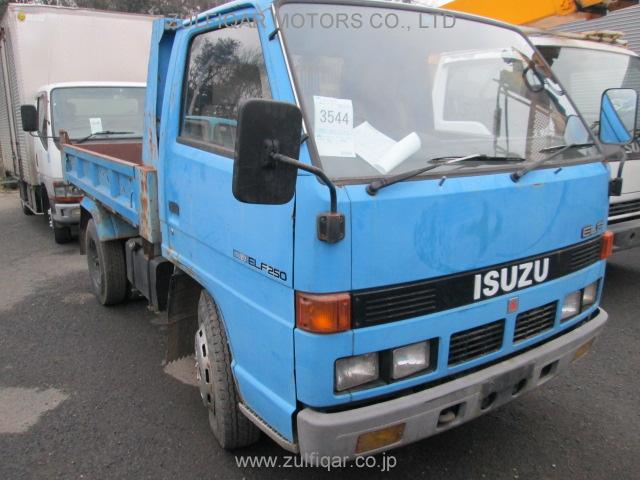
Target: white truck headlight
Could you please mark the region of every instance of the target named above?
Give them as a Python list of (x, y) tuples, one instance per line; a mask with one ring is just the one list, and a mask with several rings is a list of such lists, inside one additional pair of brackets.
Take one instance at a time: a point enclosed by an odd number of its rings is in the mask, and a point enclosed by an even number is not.
[(566, 296), (562, 308), (562, 313), (561, 320), (565, 320), (570, 318), (580, 313), (582, 297), (582, 291), (578, 290)]
[(591, 306), (596, 302), (599, 282), (597, 281), (587, 286), (583, 291), (582, 300), (582, 304), (583, 310)]
[(67, 187), (64, 183), (56, 182), (54, 184), (54, 196), (57, 197), (66, 197), (67, 195)]
[(379, 367), (378, 352), (338, 359), (335, 363), (335, 387), (336, 391), (344, 391), (373, 381), (379, 379)]
[(406, 377), (429, 368), (430, 364), (430, 342), (426, 341), (398, 348), (392, 350), (392, 370), (391, 375), (394, 380)]

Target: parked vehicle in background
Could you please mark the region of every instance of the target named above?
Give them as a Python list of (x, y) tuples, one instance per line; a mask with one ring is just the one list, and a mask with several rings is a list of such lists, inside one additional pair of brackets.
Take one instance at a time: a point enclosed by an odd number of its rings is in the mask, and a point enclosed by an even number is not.
[[(285, 448), (309, 456), (352, 456), (376, 453), (437, 434), (489, 411), (549, 381), (587, 351), (608, 320), (599, 303), (612, 236), (604, 231), (608, 206), (609, 174), (602, 149), (566, 96), (532, 62), (536, 50), (515, 27), (454, 12), (455, 29), (394, 29), (377, 24), (383, 18), (397, 18), (400, 25), (418, 25), (428, 15), (442, 15), (444, 11), (394, 2), (231, 2), (183, 22), (157, 20), (152, 36), (143, 142), (131, 142), (112, 157), (91, 145), (64, 144), (64, 177), (85, 194), (81, 206), (81, 237), (95, 296), (104, 306), (122, 302), (133, 287), (168, 316), (168, 360), (195, 355), (200, 392), (213, 432), (223, 448), (236, 448), (256, 441), (260, 429)], [(360, 18), (360, 28), (312, 27), (309, 18)], [(612, 123), (620, 122), (612, 99), (636, 93), (621, 89), (602, 99)]]
[[(145, 78), (153, 16), (99, 11), (86, 9), (20, 4), (9, 4), (0, 22), (2, 33), (0, 40), (0, 148), (4, 165), (18, 178), (22, 208), (26, 215), (50, 213), (56, 241), (63, 242), (70, 240), (70, 227), (76, 226), (79, 220), (79, 194), (63, 182), (59, 146), (55, 136), (63, 123), (71, 119), (68, 129), (85, 135), (107, 129), (140, 132), (143, 103), (123, 102), (117, 99), (127, 91), (107, 93), (104, 88), (134, 81), (139, 88)], [(37, 130), (30, 135), (23, 130), (23, 105), (32, 105), (39, 109)], [(79, 92), (78, 99), (64, 98), (73, 92)], [(115, 118), (122, 114), (122, 127)], [(56, 96), (60, 96), (60, 106), (56, 108)], [(105, 115), (104, 124), (100, 125), (98, 119)], [(83, 90), (66, 90), (81, 86)], [(34, 121), (33, 112), (26, 114)], [(118, 105), (123, 108), (122, 112), (117, 112)], [(135, 98), (143, 98), (139, 92)]]
[[(600, 105), (604, 92), (612, 88), (630, 88), (640, 92), (640, 57), (630, 50), (616, 44), (616, 38), (609, 35), (601, 35), (603, 39), (612, 38), (612, 43), (582, 39), (578, 34), (561, 35), (537, 31), (527, 33), (535, 45), (560, 81), (593, 131), (598, 134), (600, 127)], [(614, 246), (616, 250), (640, 246), (640, 145), (637, 131), (633, 142), (625, 146), (626, 162), (614, 162), (610, 164), (612, 180), (621, 176), (622, 184), (620, 192), (612, 191), (608, 221), (609, 229), (614, 232)], [(620, 113), (629, 115), (636, 111), (636, 104), (621, 105)]]
[(120, 140), (142, 138), (145, 93), (144, 83), (84, 82), (68, 82), (44, 86), (37, 92), (36, 105), (25, 105), (21, 107), (22, 129), (32, 134), (33, 149), (42, 195), (43, 211), (48, 212), (56, 243), (64, 243), (72, 239), (72, 229), (79, 224), (81, 192), (63, 180), (60, 142), (59, 137), (61, 131), (66, 131), (72, 142), (85, 143), (98, 143), (108, 149), (103, 152), (117, 151)]

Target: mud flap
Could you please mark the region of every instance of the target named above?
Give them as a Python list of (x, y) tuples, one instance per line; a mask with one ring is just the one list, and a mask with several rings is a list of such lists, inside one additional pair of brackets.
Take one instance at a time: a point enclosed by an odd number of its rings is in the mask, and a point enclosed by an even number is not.
[(199, 297), (202, 289), (200, 285), (182, 271), (176, 270), (170, 281), (167, 313), (168, 319), (166, 363), (188, 356), (192, 356), (194, 352), (194, 339), (198, 324), (197, 315)]

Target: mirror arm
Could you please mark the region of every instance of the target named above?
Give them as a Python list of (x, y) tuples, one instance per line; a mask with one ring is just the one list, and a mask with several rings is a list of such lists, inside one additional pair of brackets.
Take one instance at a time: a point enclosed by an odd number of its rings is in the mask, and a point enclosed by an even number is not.
[(317, 215), (316, 223), (317, 237), (320, 240), (329, 243), (336, 243), (345, 238), (345, 216), (337, 211), (337, 195), (335, 185), (322, 170), (314, 166), (306, 164), (287, 156), (271, 151), (270, 156), (273, 160), (291, 165), (308, 172), (320, 178), (330, 190), (330, 212), (323, 212)]
[(627, 155), (625, 149), (621, 148), (622, 153), (619, 162), (618, 170), (616, 178), (610, 180), (609, 185), (609, 196), (622, 196), (623, 179), (622, 177), (623, 173), (624, 165), (627, 159)]
[(337, 196), (335, 184), (330, 180), (322, 170), (318, 168), (299, 161), (284, 155), (277, 153), (272, 153), (271, 155), (274, 160), (295, 166), (300, 169), (313, 174), (320, 178), (327, 186), (330, 192), (330, 212), (334, 214), (337, 213)]
[(58, 136), (49, 136), (39, 135), (38, 133), (34, 132), (28, 132), (30, 136), (34, 138), (47, 139), (54, 139), (52, 140), (57, 141), (61, 138)]
[(622, 150), (622, 157), (619, 162), (617, 177), (618, 178), (622, 178), (623, 171), (625, 163), (627, 159), (627, 155), (625, 150), (623, 148)]

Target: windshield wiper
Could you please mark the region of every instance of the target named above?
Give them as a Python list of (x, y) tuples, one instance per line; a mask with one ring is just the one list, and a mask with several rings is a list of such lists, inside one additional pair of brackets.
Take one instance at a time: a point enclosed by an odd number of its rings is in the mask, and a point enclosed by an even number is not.
[(133, 134), (136, 132), (124, 131), (117, 131), (103, 130), (105, 131), (101, 131), (93, 133), (87, 136), (80, 139), (75, 140), (75, 143), (82, 143), (96, 136), (103, 135), (118, 135)]
[(371, 182), (366, 188), (367, 193), (372, 196), (376, 195), (379, 190), (383, 188), (415, 177), (421, 174), (444, 165), (449, 165), (472, 160), (491, 160), (513, 162), (521, 162), (525, 160), (520, 157), (507, 157), (494, 156), (483, 154), (473, 154), (467, 156), (453, 157), (449, 156), (445, 157), (438, 157), (428, 160), (427, 165), (423, 167), (396, 175), (391, 177), (385, 178)]
[(555, 152), (561, 150), (565, 150), (568, 148), (576, 149), (583, 148), (593, 147), (595, 143), (591, 142), (586, 142), (588, 143), (572, 144), (568, 145), (564, 144), (547, 147), (539, 150), (538, 153), (542, 153)]
[(531, 163), (530, 165), (511, 174), (511, 178), (513, 182), (517, 182), (524, 176), (541, 165), (571, 149), (579, 149), (593, 147), (595, 143), (582, 143), (578, 144), (560, 145), (543, 148), (537, 153), (542, 153), (553, 152), (548, 156), (540, 159)]

